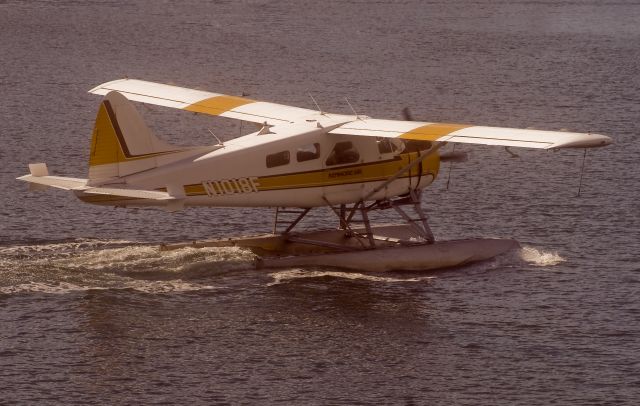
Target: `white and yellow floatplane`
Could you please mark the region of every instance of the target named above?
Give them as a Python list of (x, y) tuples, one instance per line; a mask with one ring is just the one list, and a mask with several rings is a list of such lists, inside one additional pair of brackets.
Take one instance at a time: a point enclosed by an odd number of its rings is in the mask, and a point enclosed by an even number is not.
[[(611, 138), (599, 134), (507, 128), (428, 122), (374, 119), (360, 114), (345, 115), (272, 103), (132, 79), (121, 79), (99, 85), (89, 92), (105, 96), (99, 107), (91, 140), (88, 178), (70, 178), (49, 175), (46, 163), (29, 164), (30, 174), (18, 177), (37, 188), (48, 186), (72, 191), (82, 202), (119, 207), (140, 207), (157, 206), (173, 212), (191, 206), (276, 208), (273, 233), (268, 235), (163, 245), (161, 249), (177, 249), (182, 247), (235, 246), (248, 248), (260, 255), (259, 265), (265, 267), (306, 266), (319, 265), (379, 271), (394, 270), (424, 270), (451, 267), (494, 257), (518, 246), (516, 241), (508, 239), (487, 239), (436, 241), (421, 205), (421, 192), (436, 179), (441, 161), (465, 159), (463, 154), (438, 152), (447, 143), (475, 144), (543, 149), (602, 147), (611, 144)], [(131, 101), (139, 102), (256, 123), (257, 131), (231, 140), (198, 147), (176, 147), (161, 140), (147, 127)], [(336, 229), (301, 232), (293, 230), (311, 209), (329, 206), (339, 222)], [(374, 225), (370, 220), (370, 213), (383, 210), (395, 212), (403, 225)]]

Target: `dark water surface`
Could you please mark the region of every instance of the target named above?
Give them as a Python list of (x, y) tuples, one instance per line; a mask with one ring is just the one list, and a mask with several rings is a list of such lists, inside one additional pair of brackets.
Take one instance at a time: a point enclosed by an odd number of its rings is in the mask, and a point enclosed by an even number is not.
[[(0, 1), (0, 404), (280, 403), (289, 404), (539, 404), (637, 404), (640, 393), (640, 169), (638, 164), (640, 107), (640, 3), (621, 1), (472, 1), (306, 2), (235, 1), (219, 2), (115, 1)], [(34, 194), (14, 178), (27, 172), (26, 163), (46, 161), (55, 174), (85, 177), (90, 135), (99, 99), (85, 92), (97, 84), (126, 76), (313, 108), (310, 91), (326, 111), (350, 112), (343, 100), (346, 95), (361, 113), (382, 118), (399, 118), (402, 107), (410, 106), (418, 119), (546, 129), (564, 128), (610, 134), (617, 143), (588, 154), (581, 198), (577, 197), (582, 151), (520, 151), (518, 160), (500, 148), (464, 146), (471, 159), (452, 168), (449, 190), (445, 189), (448, 165), (424, 197), (438, 238), (513, 237), (525, 248), (489, 262), (435, 274), (373, 274), (320, 268), (253, 271), (251, 254), (234, 248), (158, 252), (155, 243), (269, 231), (273, 213), (256, 209), (195, 209), (172, 214), (151, 210), (126, 211), (85, 205), (60, 190)], [(226, 139), (237, 135), (237, 124), (156, 107), (140, 107), (147, 120), (162, 137), (177, 144), (211, 144), (208, 127)], [(312, 228), (334, 219), (321, 209), (306, 225)]]

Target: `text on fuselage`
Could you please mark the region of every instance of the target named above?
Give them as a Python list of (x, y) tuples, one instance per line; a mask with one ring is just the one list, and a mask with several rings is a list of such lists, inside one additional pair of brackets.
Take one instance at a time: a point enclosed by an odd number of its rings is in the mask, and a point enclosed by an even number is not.
[(362, 173), (362, 169), (351, 169), (349, 170), (345, 170), (329, 172), (328, 175), (329, 178), (334, 178), (339, 177), (350, 176), (361, 175)]
[(219, 180), (203, 181), (202, 184), (206, 193), (210, 197), (220, 196), (225, 195), (238, 194), (258, 192), (258, 188), (260, 185), (257, 177), (246, 177), (240, 178)]

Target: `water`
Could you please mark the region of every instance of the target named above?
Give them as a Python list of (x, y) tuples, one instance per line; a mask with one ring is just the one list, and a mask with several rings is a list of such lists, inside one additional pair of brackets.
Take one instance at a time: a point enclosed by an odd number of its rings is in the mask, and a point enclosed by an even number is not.
[[(489, 404), (635, 404), (640, 393), (640, 273), (639, 142), (640, 90), (640, 5), (632, 2), (567, 1), (295, 2), (246, 1), (208, 2), (113, 1), (107, 2), (0, 1), (0, 116), (0, 404), (86, 403)], [(151, 210), (124, 211), (85, 205), (60, 190), (34, 194), (14, 178), (26, 173), (26, 163), (46, 161), (55, 174), (83, 177), (98, 98), (85, 92), (98, 83), (126, 76), (313, 108), (309, 91), (325, 110), (349, 113), (344, 95), (365, 115), (396, 119), (407, 105), (418, 119), (548, 129), (564, 128), (610, 134), (617, 144), (588, 153), (581, 198), (577, 197), (582, 151), (546, 152), (518, 150), (519, 160), (499, 148), (463, 146), (471, 160), (453, 167), (448, 191), (445, 170), (424, 196), (438, 238), (510, 237), (522, 242), (522, 249), (491, 261), (445, 272), (377, 274), (317, 268), (255, 271), (252, 254), (235, 248), (157, 252), (155, 243), (269, 231), (272, 212), (258, 209), (195, 209), (172, 214)], [(208, 127), (225, 139), (237, 135), (236, 124), (150, 106), (141, 110), (156, 132), (168, 141), (189, 146), (212, 142)], [(304, 226), (314, 227), (334, 220), (320, 209)]]

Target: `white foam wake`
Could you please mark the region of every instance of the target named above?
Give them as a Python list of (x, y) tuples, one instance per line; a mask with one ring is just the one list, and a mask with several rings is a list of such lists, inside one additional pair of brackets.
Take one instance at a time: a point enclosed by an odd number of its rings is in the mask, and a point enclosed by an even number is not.
[(51, 269), (73, 271), (129, 272), (133, 271), (158, 270), (173, 272), (179, 272), (196, 269), (203, 266), (214, 265), (216, 269), (234, 269), (240, 267), (251, 267), (255, 258), (253, 254), (248, 251), (233, 247), (215, 248), (187, 248), (171, 251), (160, 251), (157, 246), (138, 244), (126, 241), (88, 241), (84, 242), (76, 242), (8, 247), (0, 247), (0, 264), (4, 270), (45, 269)]
[(127, 289), (149, 293), (167, 293), (214, 289), (211, 285), (205, 282), (197, 283), (210, 274), (234, 270), (253, 269), (255, 256), (251, 252), (234, 247), (214, 248), (188, 248), (172, 251), (160, 251), (157, 246), (146, 245), (125, 241), (76, 240), (71, 242), (66, 242), (31, 245), (0, 247), (0, 294), (12, 294), (32, 292), (59, 294), (81, 291), (107, 289)]
[(139, 281), (131, 280), (118, 283), (106, 284), (102, 286), (82, 286), (71, 283), (63, 282), (56, 283), (30, 282), (15, 285), (0, 287), (0, 294), (38, 293), (55, 294), (65, 294), (75, 292), (80, 292), (94, 290), (133, 290), (145, 293), (159, 294), (189, 292), (215, 289), (215, 287), (210, 285), (203, 285), (185, 282), (181, 280), (165, 281)]
[(84, 252), (65, 258), (49, 260), (49, 264), (63, 267), (67, 269), (80, 269), (113, 272), (132, 271), (141, 272), (147, 270), (161, 270), (165, 272), (182, 272), (210, 266), (214, 267), (218, 270), (228, 270), (236, 268), (249, 266), (253, 260), (253, 255), (247, 251), (235, 247), (223, 248), (185, 248), (173, 251), (160, 251), (156, 246), (130, 246), (119, 248), (110, 248), (101, 250)]
[(523, 246), (520, 251), (520, 255), (521, 259), (529, 264), (542, 267), (549, 266), (553, 266), (561, 263), (566, 261), (566, 259), (556, 252), (547, 252), (528, 246)]
[(375, 282), (395, 283), (400, 282), (418, 282), (427, 281), (435, 277), (402, 278), (384, 277), (353, 272), (327, 271), (318, 271), (298, 269), (289, 269), (268, 274), (275, 280), (267, 285), (270, 286), (276, 285), (287, 281), (305, 278), (311, 278), (330, 277), (354, 280), (363, 280)]

